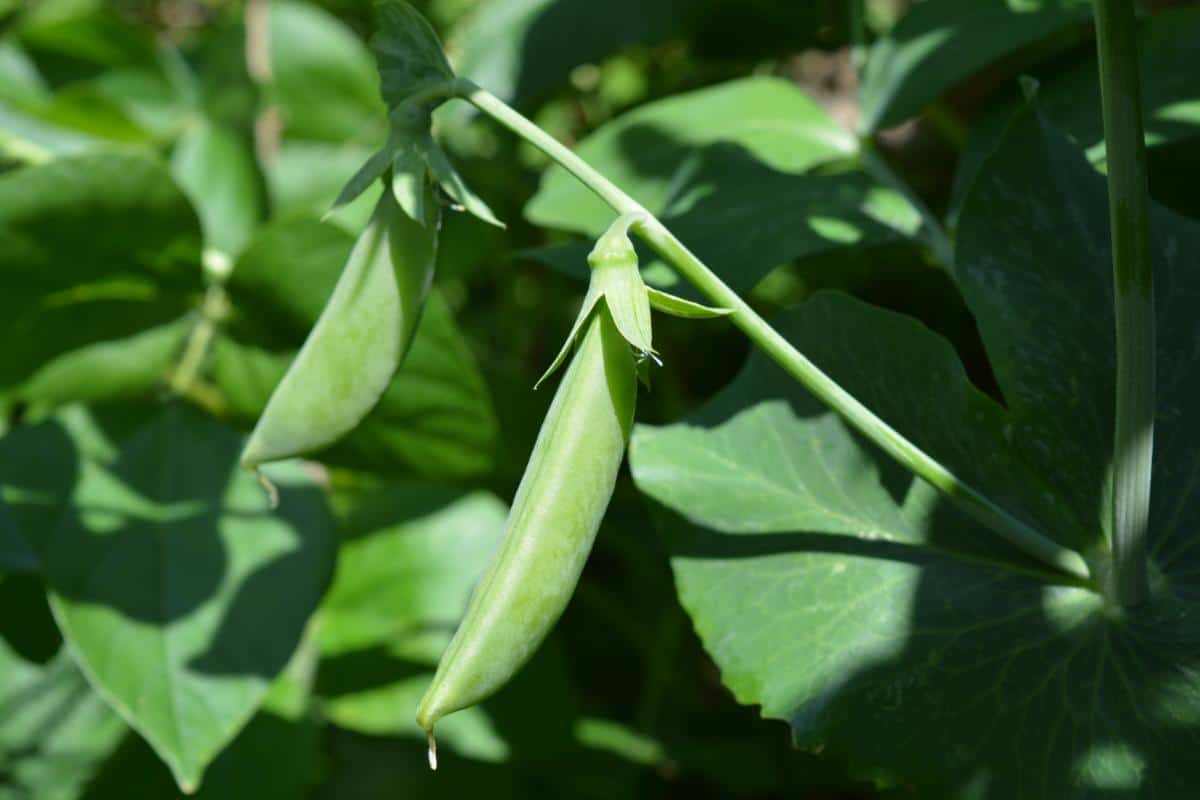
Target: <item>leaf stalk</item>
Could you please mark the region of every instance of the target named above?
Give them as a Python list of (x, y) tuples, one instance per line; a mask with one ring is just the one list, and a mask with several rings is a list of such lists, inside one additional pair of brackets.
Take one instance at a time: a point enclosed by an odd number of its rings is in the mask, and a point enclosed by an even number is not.
[(1113, 557), (1113, 595), (1122, 606), (1138, 605), (1147, 595), (1147, 536), (1151, 494), (1155, 397), (1155, 320), (1152, 254), (1150, 248), (1148, 185), (1136, 37), (1137, 27), (1133, 0), (1094, 0), (1104, 132), (1106, 144), (1112, 252), (1116, 347), (1116, 410), (1110, 519)]

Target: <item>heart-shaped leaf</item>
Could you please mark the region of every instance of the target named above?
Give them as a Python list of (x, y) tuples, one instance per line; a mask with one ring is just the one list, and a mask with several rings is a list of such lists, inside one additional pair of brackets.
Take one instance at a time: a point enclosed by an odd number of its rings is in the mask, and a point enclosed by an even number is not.
[[(1200, 615), (1195, 538), (1200, 512), (1194, 488), (1200, 433), (1184, 411), (1200, 388), (1195, 316), (1200, 281), (1187, 255), (1200, 252), (1200, 226), (1159, 210), (1153, 216), (1159, 291), (1159, 405), (1152, 520), (1152, 599), (1139, 608), (1115, 610), (1095, 588), (1073, 584), (1021, 559), (857, 436), (761, 356), (708, 408), (684, 424), (637, 430), (630, 453), (635, 479), (659, 504), (682, 600), (736, 697), (790, 723), (801, 746), (847, 757), (856, 773), (887, 783), (904, 782), (925, 796), (1062, 798), (1130, 795), (1186, 797), (1199, 778), (1193, 753), (1200, 742)], [(1107, 215), (1103, 180), (1059, 133), (1027, 111), (983, 170), (962, 215), (956, 275), (977, 318), (1004, 397), (1004, 408), (968, 385), (951, 348), (920, 325), (837, 295), (820, 295), (779, 322), (781, 331), (805, 354), (890, 423), (1002, 505), (1059, 541), (1089, 551), (1103, 572), (1105, 494), (1112, 431), (1113, 356)]]
[(281, 493), (281, 509), (275, 514), (256, 479), (236, 466), (243, 437), (218, 423), (179, 406), (150, 412), (138, 407), (92, 414), (73, 406), (45, 424), (13, 431), (1, 440), (0, 481), (10, 505), (31, 507), (25, 533), (36, 552), (50, 592), (51, 607), (68, 647), (92, 685), (154, 748), (186, 792), (196, 788), (205, 767), (250, 719), (276, 675), (284, 668), (328, 582), (333, 565), (333, 529), (320, 491), (292, 464), (269, 470)]
[[(344, 544), (335, 580), (320, 616), (321, 646), (324, 657), (322, 691), (327, 697), (325, 712), (336, 725), (374, 735), (401, 735), (423, 741), (425, 735), (415, 721), (416, 707), (465, 608), (471, 590), (499, 547), (508, 508), (491, 494), (462, 492), (434, 485), (398, 484), (339, 491), (336, 498)], [(475, 707), (448, 719), (438, 738), (458, 754), (487, 761), (502, 760), (508, 749), (483, 710)]]

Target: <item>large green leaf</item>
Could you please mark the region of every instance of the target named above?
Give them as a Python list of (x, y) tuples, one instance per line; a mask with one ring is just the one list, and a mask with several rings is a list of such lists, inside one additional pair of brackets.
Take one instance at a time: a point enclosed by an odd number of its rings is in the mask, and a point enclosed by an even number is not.
[[(415, 710), (451, 634), (465, 610), (469, 593), (499, 546), (507, 514), (506, 505), (484, 492), (466, 493), (431, 485), (392, 484), (366, 489), (341, 491), (338, 496), (344, 543), (335, 580), (320, 616), (320, 644), (327, 661), (322, 670), (327, 717), (342, 727), (375, 735), (403, 735), (423, 741), (425, 734), (415, 722)], [(461, 755), (491, 761), (502, 759), (508, 749), (483, 710), (474, 707), (449, 718), (438, 739)]]
[(928, 0), (913, 6), (892, 31), (872, 46), (864, 72), (860, 96), (861, 110), (860, 129), (869, 132), (893, 125), (918, 112), (941, 93), (987, 65), (1007, 55), (1086, 21), (1091, 13), (1089, 0), (970, 0)]
[[(461, 476), (481, 473), (488, 469), (497, 437), (497, 424), (483, 377), (445, 302), (436, 291), (430, 297), (406, 361), (376, 407), (357, 429), (319, 457), (330, 462), (394, 471), (405, 468), (430, 476)], [(354, 241), (351, 236), (335, 227), (310, 220), (292, 220), (263, 227), (237, 263), (227, 287), (235, 311), (227, 332), (215, 341), (211, 376), (223, 395), (228, 412), (241, 422), (254, 422), (320, 312), (335, 283)]]
[(317, 719), (310, 704), (311, 679), (315, 670), (315, 650), (307, 636), (286, 670), (273, 684), (258, 712), (212, 764), (199, 791), (191, 795), (184, 795), (175, 784), (170, 773), (141, 738), (130, 734), (87, 786), (82, 800), (107, 800), (114, 797), (143, 797), (156, 799), (194, 797), (200, 800), (254, 800), (267, 796), (277, 800), (299, 800), (309, 796), (323, 771)]
[[(739, 145), (768, 167), (786, 173), (799, 173), (817, 165), (855, 155), (857, 146), (853, 135), (837, 126), (816, 103), (793, 84), (778, 79), (757, 77), (734, 81), (649, 104), (611, 121), (583, 140), (577, 149), (579, 155), (655, 214), (664, 209), (677, 182), (688, 179), (695, 149), (720, 142)], [(598, 236), (614, 218), (613, 211), (564, 171), (554, 168), (545, 177), (542, 187), (526, 207), (526, 216), (535, 224)]]
[[(856, 775), (915, 786), (922, 796), (1015, 797), (1190, 796), (1198, 776), (1192, 755), (1200, 741), (1200, 639), (1195, 538), (1200, 509), (1194, 489), (1199, 435), (1183, 411), (1200, 388), (1194, 314), (1200, 283), (1186, 256), (1200, 250), (1200, 227), (1161, 211), (1153, 217), (1159, 278), (1160, 389), (1152, 523), (1153, 597), (1145, 606), (1115, 612), (1097, 592), (1048, 575), (1016, 554), (867, 444), (760, 355), (714, 403), (684, 424), (636, 431), (630, 454), (636, 482), (658, 502), (682, 601), (736, 697), (790, 723), (801, 746), (848, 758)], [(1057, 540), (1093, 551), (1102, 565), (1103, 491), (1112, 427), (1112, 336), (1107, 213), (1102, 180), (1058, 133), (1027, 112), (982, 172), (963, 215), (956, 274), (977, 317), (1007, 403), (1004, 409), (969, 387), (949, 345), (912, 322), (837, 295), (820, 295), (780, 321), (782, 333), (876, 412), (977, 486)]]
[[(0, 363), (0, 391), (28, 401), (60, 402), (79, 391), (89, 399), (144, 391), (156, 382), (173, 354), (182, 330), (177, 320), (192, 306), (201, 288), (199, 263), (200, 225), (188, 201), (160, 165), (143, 157), (109, 154), (65, 159), (0, 175), (0, 339), (21, 344), (7, 349)], [(113, 381), (96, 381), (92, 369), (102, 361), (116, 371)]]
[(14, 430), (1, 441), (0, 477), (7, 500), (18, 509), (28, 505), (25, 533), (37, 554), (50, 591), (51, 608), (71, 652), (92, 685), (153, 747), (185, 790), (195, 789), (206, 766), (250, 719), (272, 681), (288, 661), (329, 580), (333, 562), (332, 526), (320, 491), (292, 464), (269, 472), (282, 491), (279, 513), (270, 512), (268, 498), (252, 476), (236, 466), (242, 436), (181, 406), (149, 411), (135, 407), (93, 415), (75, 406), (39, 426)]
[[(1163, 146), (1200, 137), (1200, 84), (1192, 76), (1196, 55), (1196, 43), (1200, 38), (1200, 8), (1179, 8), (1162, 11), (1141, 23), (1138, 40), (1143, 116), (1148, 147)], [(1093, 49), (1067, 70), (1033, 71), (1040, 81), (1037, 94), (1039, 111), (1084, 148), (1091, 162), (1103, 165), (1105, 154), (1097, 60)], [(956, 216), (982, 164), (996, 148), (1014, 114), (1018, 113), (1024, 103), (1016, 86), (1012, 86), (1009, 97), (995, 103), (973, 126), (959, 162), (950, 212)]]
[(81, 673), (66, 653), (62, 652), (43, 666), (18, 657), (0, 637), (0, 797), (4, 800), (74, 800), (84, 784), (118, 745), (127, 730), (120, 718), (90, 689)]

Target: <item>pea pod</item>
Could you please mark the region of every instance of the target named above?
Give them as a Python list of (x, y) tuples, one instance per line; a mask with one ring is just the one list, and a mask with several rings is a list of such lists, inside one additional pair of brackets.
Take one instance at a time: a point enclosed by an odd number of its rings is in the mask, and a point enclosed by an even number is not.
[(632, 426), (637, 386), (632, 350), (618, 330), (605, 303), (598, 303), (590, 312), (574, 356), (550, 406), (514, 500), (501, 549), (472, 595), (466, 615), (456, 632), (419, 707), (416, 721), (430, 734), (430, 765), (436, 765), (432, 734), (435, 723), (445, 715), (482, 701), (506, 683), (529, 659), (565, 609), (575, 587), (612, 494)]
[(332, 294), (302, 348), (270, 398), (241, 456), (246, 467), (312, 452), (330, 445), (357, 425), (377, 403), (409, 349), (431, 282), (435, 263), (439, 221), (431, 187), (426, 187), (428, 206), (435, 218), (423, 226), (402, 213), (391, 192), (384, 191), (364, 232), (360, 235)]

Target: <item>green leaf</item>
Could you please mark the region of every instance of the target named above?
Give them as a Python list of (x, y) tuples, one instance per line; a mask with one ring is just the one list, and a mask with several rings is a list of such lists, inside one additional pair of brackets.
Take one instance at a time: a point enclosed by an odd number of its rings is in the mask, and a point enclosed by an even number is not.
[(18, 573), (35, 571), (37, 567), (36, 555), (30, 547), (13, 514), (9, 509), (3, 498), (4, 493), (0, 491), (0, 572)]
[(785, 52), (796, 52), (812, 44), (835, 46), (845, 29), (845, 15), (839, 3), (780, 0), (670, 0), (608, 0), (602, 4), (587, 0), (491, 0), (463, 19), (449, 39), (457, 70), (517, 107), (531, 108), (551, 91), (565, 83), (575, 66), (600, 63), (616, 52), (636, 44), (655, 45), (673, 40), (687, 40), (701, 58), (736, 58), (751, 62)]
[[(507, 515), (507, 505), (485, 491), (466, 492), (434, 484), (398, 482), (341, 491), (334, 495), (343, 541), (335, 580), (321, 610), (320, 649), (327, 656), (385, 644), (403, 634), (456, 625), (465, 609), (469, 593), (499, 545)], [(412, 721), (412, 732), (419, 731)]]
[[(435, 290), (430, 296), (406, 361), (377, 405), (360, 426), (318, 458), (331, 463), (392, 471), (406, 468), (431, 477), (456, 477), (479, 474), (489, 468), (498, 435), (497, 422), (483, 377), (444, 300)], [(292, 220), (264, 226), (242, 255), (227, 286), (234, 312), (229, 326), (213, 345), (212, 377), (233, 419), (249, 424), (256, 420), (327, 300), (353, 243), (352, 237), (336, 228), (308, 220)]]
[(129, 736), (88, 785), (84, 800), (102, 800), (117, 796), (167, 798), (195, 797), (199, 800), (251, 800), (264, 797), (293, 800), (309, 797), (323, 770), (318, 722), (310, 703), (310, 680), (315, 653), (307, 637), (287, 669), (272, 686), (258, 712), (214, 762), (206, 774), (204, 783), (194, 795), (184, 795), (178, 790), (169, 772), (157, 759), (153, 751), (137, 736)]
[[(771, 169), (789, 173), (799, 173), (821, 164), (853, 156), (858, 148), (852, 133), (838, 127), (814, 101), (791, 83), (778, 79), (757, 77), (737, 80), (645, 105), (608, 123), (579, 143), (578, 155), (657, 215), (665, 208), (677, 183), (697, 167), (691, 160), (696, 149), (722, 142), (739, 146)], [(552, 168), (526, 209), (526, 217), (535, 224), (598, 236), (613, 219), (613, 211), (565, 172)]]
[[(500, 545), (508, 508), (494, 496), (484, 492), (466, 493), (434, 485), (396, 483), (340, 492), (337, 496), (344, 541), (335, 581), (320, 614), (320, 645), (326, 660), (326, 714), (336, 725), (373, 735), (402, 735), (423, 741), (425, 734), (415, 722), (415, 710), (450, 636), (466, 608), (469, 593)], [(439, 731), (439, 742), (464, 756), (491, 761), (502, 760), (508, 750), (484, 711), (475, 707), (457, 716)]]
[(338, 202), (340, 193), (378, 149), (370, 146), (353, 143), (334, 144), (320, 141), (285, 139), (275, 160), (268, 166), (266, 177), (273, 216), (278, 219), (293, 217), (321, 217), (334, 208), (333, 222), (353, 235), (364, 228), (378, 200), (379, 187), (367, 183), (359, 197), (342, 207)]
[(426, 20), (404, 0), (381, 0), (377, 6), (380, 18), (380, 29), (371, 42), (376, 55), (381, 83), (382, 96), (389, 108), (396, 109), (415, 95), (454, 79), (454, 73), (447, 61), (438, 37)]
[[(915, 237), (921, 226), (919, 213), (899, 194), (858, 171), (831, 175), (792, 174), (771, 168), (754, 153), (740, 146), (721, 143), (700, 147), (684, 160), (676, 173), (670, 197), (666, 197), (657, 215), (688, 247), (715, 270), (720, 277), (738, 291), (749, 291), (771, 270), (787, 262), (851, 247), (870, 247)], [(530, 256), (582, 276), (586, 248), (575, 243), (531, 251)], [(648, 268), (663, 263), (647, 253), (642, 263)]]
[(872, 46), (864, 72), (860, 95), (860, 131), (871, 132), (894, 125), (920, 112), (925, 105), (950, 88), (991, 63), (1015, 51), (1047, 39), (1064, 30), (1082, 25), (1090, 18), (1089, 0), (973, 0), (968, 5), (956, 0), (929, 0), (913, 6), (892, 31)]
[[(1142, 22), (1138, 38), (1143, 115), (1148, 148), (1160, 147), (1200, 137), (1200, 88), (1189, 72), (1195, 59), (1195, 43), (1200, 34), (1200, 8), (1178, 8), (1161, 11)], [(1040, 113), (1087, 150), (1088, 159), (1099, 166), (1105, 162), (1104, 138), (1095, 50), (1077, 59), (1069, 69), (1037, 70), (1039, 85), (1036, 104)], [(984, 161), (994, 152), (1014, 115), (1026, 104), (1015, 86), (1006, 100), (994, 103), (972, 127), (956, 173), (950, 214), (956, 217)]]
[(385, 109), (378, 96), (378, 78), (370, 53), (359, 38), (337, 18), (312, 4), (287, 0), (271, 2), (270, 31), (273, 100), (283, 109), (288, 137), (339, 143), (349, 140), (371, 139), (372, 130), (382, 135)]
[[(736, 697), (790, 723), (801, 747), (848, 759), (854, 774), (886, 784), (902, 783), (923, 796), (1064, 798), (1126, 795), (1185, 797), (1195, 783), (1200, 697), (1195, 678), (1200, 659), (1194, 532), (1200, 518), (1195, 482), (1200, 432), (1185, 411), (1200, 388), (1194, 314), (1200, 283), (1185, 254), (1200, 251), (1200, 226), (1159, 210), (1153, 218), (1159, 274), (1160, 398), (1152, 521), (1153, 597), (1146, 605), (1115, 613), (1094, 590), (1064, 584), (1002, 549), (1000, 543), (868, 445), (761, 356), (707, 408), (683, 424), (635, 432), (630, 459), (637, 484), (658, 502), (682, 602)], [(1062, 542), (1084, 548), (1102, 540), (1103, 494), (1112, 430), (1112, 328), (1106, 205), (1102, 180), (1060, 134), (1028, 112), (1015, 125), (976, 183), (961, 220), (956, 273), (980, 326), (1007, 407), (970, 388), (950, 347), (916, 323), (835, 295), (820, 295), (782, 320), (780, 332), (883, 418), (1004, 506)]]
[(149, 413), (137, 407), (93, 415), (75, 406), (48, 423), (13, 432), (3, 440), (3, 486), (57, 522), (28, 530), (50, 590), (51, 607), (70, 650), (90, 682), (167, 763), (184, 791), (195, 789), (206, 766), (250, 719), (271, 683), (289, 659), (328, 582), (333, 564), (332, 527), (320, 492), (295, 464), (268, 471), (281, 490), (280, 512), (269, 512), (267, 497), (253, 476), (236, 467), (242, 437), (216, 422), (176, 406)]
[(42, 800), (73, 800), (105, 760), (117, 747), (127, 730), (123, 722), (88, 686), (84, 678), (65, 650), (44, 665), (28, 662), (14, 652), (0, 638), (0, 707), (4, 712), (0, 724), (0, 762), (4, 778), (0, 782), (0, 798), (38, 798)]
[[(23, 344), (9, 350), (0, 362), (0, 391), (24, 400), (58, 402), (75, 399), (142, 393), (158, 380), (173, 353), (178, 321), (196, 302), (201, 288), (199, 223), (189, 203), (160, 164), (142, 157), (110, 154), (63, 159), (40, 166), (19, 169), (0, 176), (0, 339)], [(112, 382), (94, 382), (95, 370), (105, 365), (116, 368)]]
[(684, 299), (663, 291), (647, 286), (647, 294), (651, 307), (655, 310), (676, 317), (688, 319), (706, 319), (719, 318), (731, 314), (734, 309), (712, 307)]
[(236, 256), (250, 237), (262, 213), (257, 167), (249, 143), (241, 140), (233, 130), (207, 121), (200, 121), (187, 128), (176, 144), (172, 157), (172, 173), (198, 210), (204, 232), (206, 246), (230, 257)]
[(499, 220), (485, 202), (472, 191), (459, 174), (443, 149), (429, 137), (425, 153), (425, 158), (434, 179), (446, 193), (462, 210), (487, 223), (503, 229), (506, 225)]

